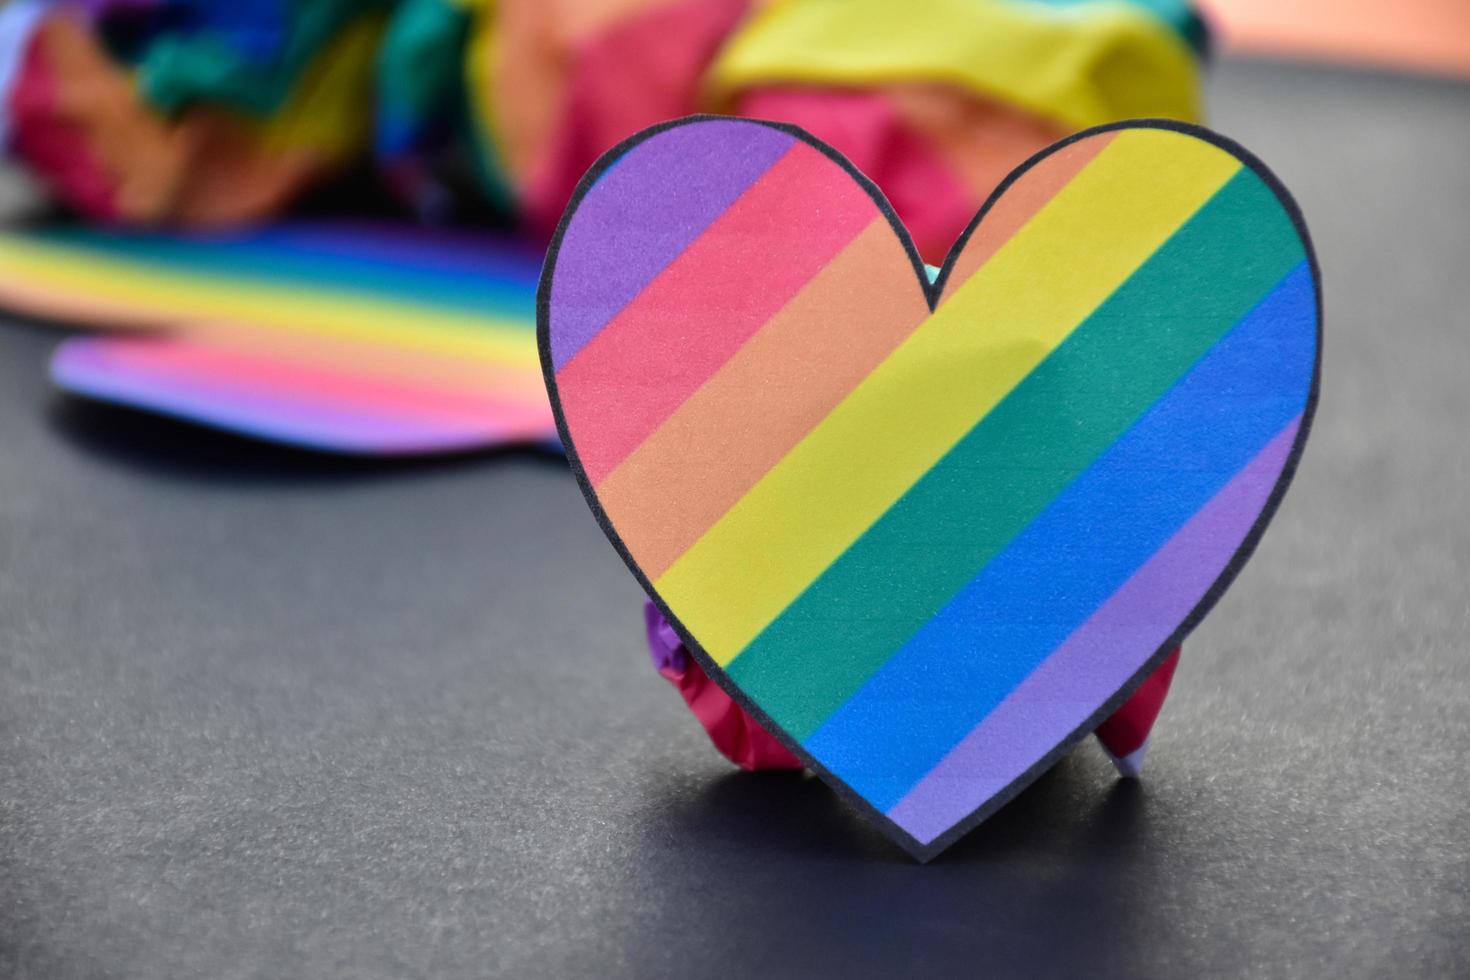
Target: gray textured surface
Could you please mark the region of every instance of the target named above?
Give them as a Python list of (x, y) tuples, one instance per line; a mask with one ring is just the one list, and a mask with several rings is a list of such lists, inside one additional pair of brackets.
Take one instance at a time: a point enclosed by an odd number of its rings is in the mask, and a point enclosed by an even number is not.
[(417, 466), (331, 464), (50, 396), (42, 376), (51, 334), (9, 326), (0, 335), (0, 977), (772, 976), (944, 974), (1466, 976), (1470, 970), (1470, 780), (1467, 769), (1470, 422), (1470, 97), (1451, 84), (1235, 64), (1218, 72), (1215, 123), (1260, 153), (1297, 193), (1316, 237), (1326, 281), (1328, 340), (1325, 398), (1299, 481), (1253, 563), (1188, 648), (1141, 786), (1117, 783), (1091, 743), (932, 866), (918, 868), (809, 779), (733, 775), (705, 744), (675, 695), (649, 673), (639, 637), (638, 593), (559, 464), (519, 455)]

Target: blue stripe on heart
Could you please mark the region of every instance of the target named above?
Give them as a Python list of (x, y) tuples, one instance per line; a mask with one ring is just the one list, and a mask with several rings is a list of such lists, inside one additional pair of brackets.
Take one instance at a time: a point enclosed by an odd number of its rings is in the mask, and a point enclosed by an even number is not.
[[(1205, 503), (1279, 431), (1303, 410), (1315, 366), (1315, 332), (1300, 327), (1315, 320), (1315, 293), (1310, 269), (1303, 261), (1214, 348), (906, 644), (803, 744), (834, 773), (881, 810), (892, 806)], [(1156, 465), (1160, 458), (1175, 461), (1169, 468)]]

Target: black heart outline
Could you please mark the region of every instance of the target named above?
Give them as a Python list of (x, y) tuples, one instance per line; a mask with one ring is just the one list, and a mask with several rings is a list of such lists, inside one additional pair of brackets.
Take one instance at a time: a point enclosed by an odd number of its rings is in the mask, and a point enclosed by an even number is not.
[(608, 168), (644, 141), (673, 128), (710, 121), (730, 121), (741, 117), (699, 114), (659, 123), (632, 135), (602, 155), (579, 182), (559, 222), (545, 258), (537, 295), (537, 339), (542, 371), (558, 431), (577, 482), (597, 522), (632, 573), (708, 676), (830, 787), (874, 821), (884, 833), (920, 863), (927, 863), (997, 811), (1056, 763), (1114, 712), (1210, 612), (1251, 557), (1294, 477), (1314, 419), (1320, 394), (1324, 317), (1320, 267), (1302, 212), (1283, 183), (1262, 161), (1238, 143), (1203, 126), (1166, 119), (1150, 118), (1126, 120), (1088, 128), (1058, 141), (1032, 155), (1001, 180), (950, 249), (932, 285), (910, 234), (878, 186), (837, 150), (796, 125), (765, 120), (742, 120), (786, 133), (810, 145), (838, 164), (868, 193), (905, 248), (931, 312), (935, 309), (955, 262), (990, 209), (1020, 177), (1050, 155), (1071, 144), (1101, 133), (1130, 129), (1160, 129), (1192, 136), (1224, 150), (1253, 170), (1271, 190), (1291, 220), (1305, 251), (1313, 279), (1316, 324), (1316, 347), (1311, 384), (1298, 432), (1280, 474), (1257, 518), (1218, 577), (1173, 632), (1136, 673), (1080, 725), (1017, 778), (927, 845), (923, 844), (812, 757), (734, 683), (697, 642), (642, 572), (604, 511), (582, 465), (563, 413), (550, 348), (550, 301), (553, 276), (564, 235), (581, 201)]

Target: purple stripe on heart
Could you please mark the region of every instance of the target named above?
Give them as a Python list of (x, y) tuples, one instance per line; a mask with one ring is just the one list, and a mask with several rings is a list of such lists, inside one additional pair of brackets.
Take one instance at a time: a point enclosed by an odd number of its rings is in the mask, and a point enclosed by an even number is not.
[[(1142, 662), (1131, 661), (1119, 643), (1147, 653), (1161, 646), (1222, 572), (1225, 556), (1218, 542), (1243, 540), (1275, 486), (1296, 436), (1300, 418), (1289, 424), (1203, 508), (902, 799), (886, 814), (919, 842), (928, 844), (1023, 775), (1024, 768), (1044, 758), (1135, 673)], [(1150, 623), (1154, 635), (1141, 634), (1136, 626)]]
[(768, 126), (744, 121), (722, 121), (670, 128), (650, 138), (636, 152), (617, 161), (597, 179), (598, 192), (581, 200), (559, 246), (580, 259), (579, 275), (554, 278), (551, 304), (555, 312), (552, 351), (554, 367), (559, 370), (599, 331), (796, 142), (794, 137)]

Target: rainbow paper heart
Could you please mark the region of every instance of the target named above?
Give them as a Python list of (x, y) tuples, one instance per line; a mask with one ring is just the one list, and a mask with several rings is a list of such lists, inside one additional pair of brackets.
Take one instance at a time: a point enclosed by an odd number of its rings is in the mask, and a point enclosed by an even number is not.
[(1032, 158), (1004, 183), (956, 246), (932, 287), (904, 230), (876, 188), (831, 149), (793, 127), (697, 117), (642, 132), (608, 154), (585, 178), (559, 229), (540, 284), (541, 357), (557, 420), (588, 499), (609, 537), (712, 676), (822, 776), (870, 812), (915, 857), (930, 858), (1020, 790), (1114, 709), (1207, 612), (1242, 567), (1282, 496), (1303, 446), (1317, 394), (1320, 308), (1314, 259), (1299, 213), (1280, 183), (1241, 147), (1198, 127), (1147, 120), (1089, 130)]

